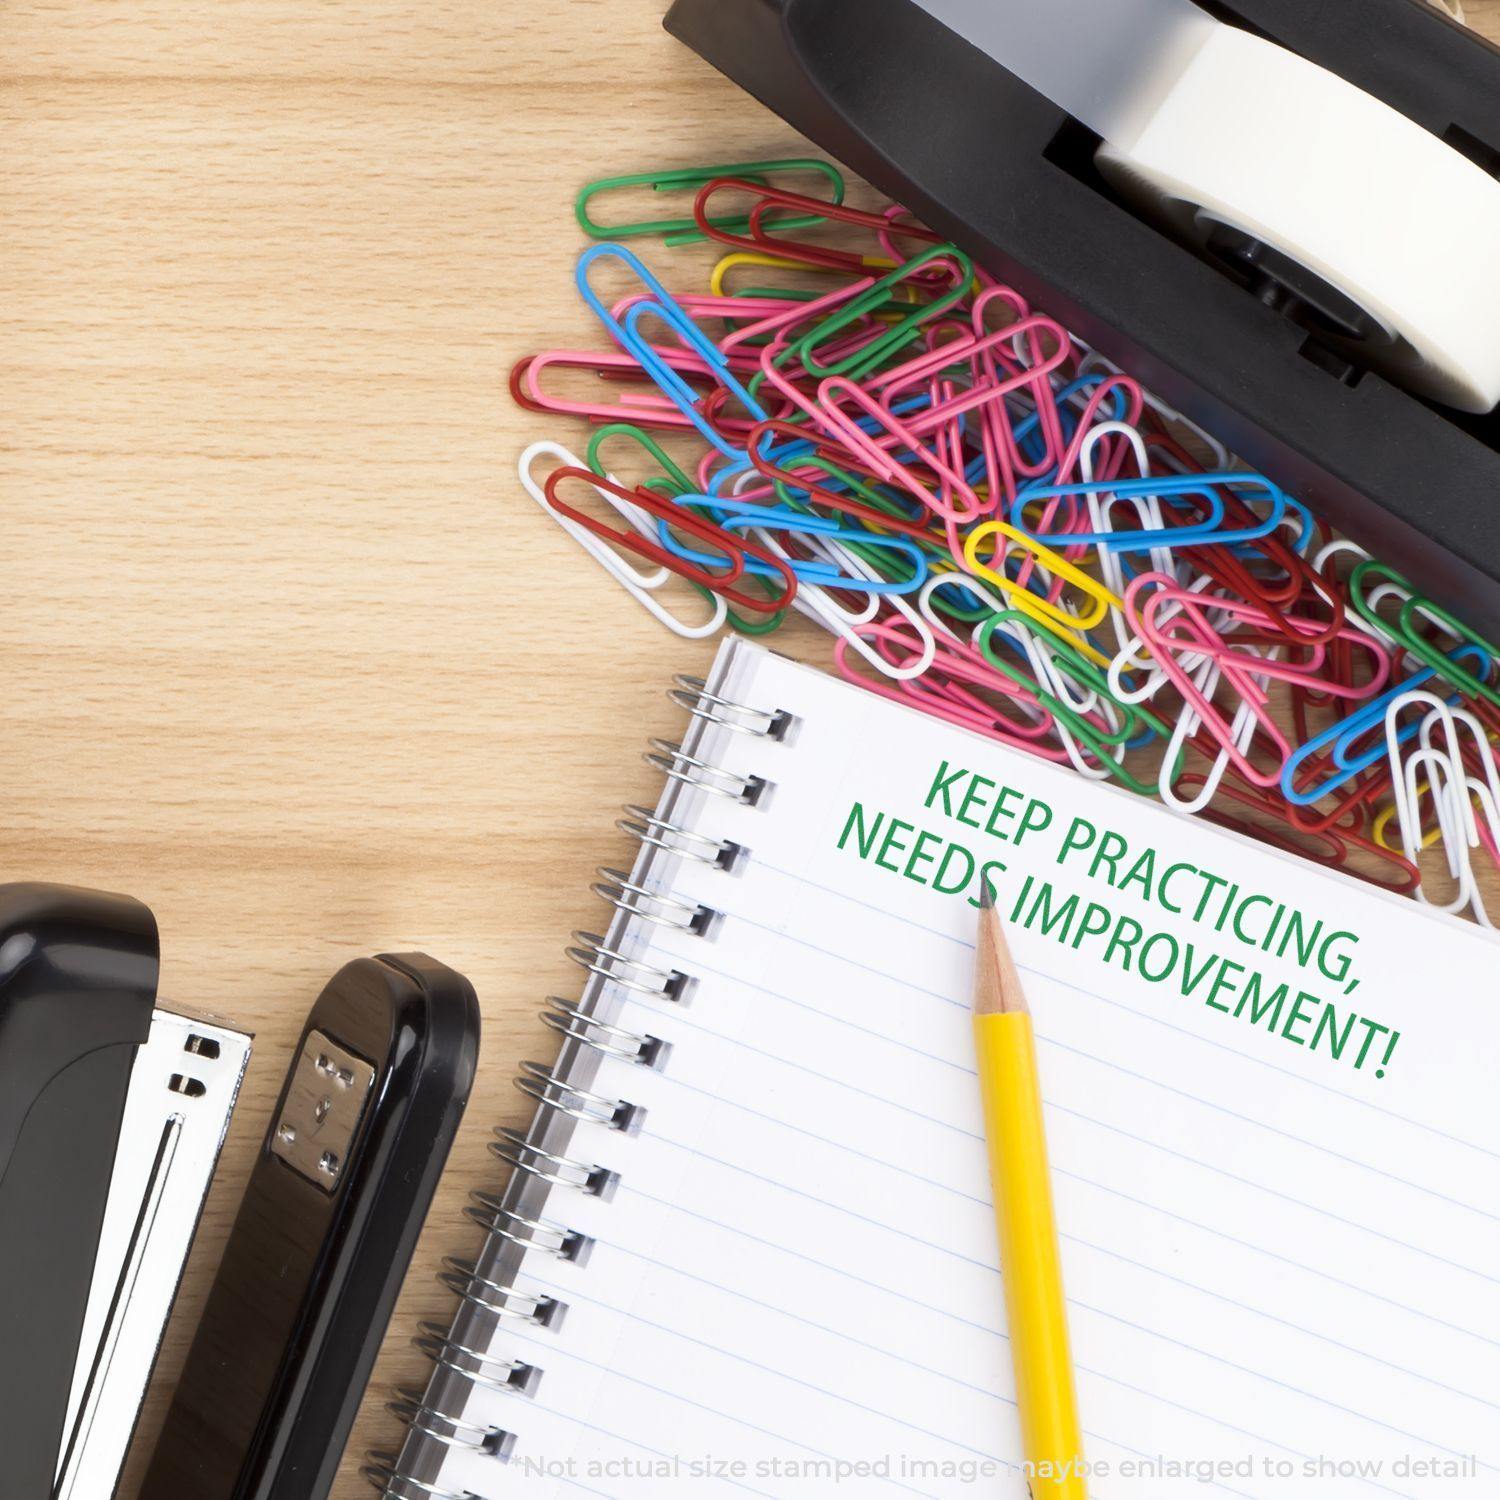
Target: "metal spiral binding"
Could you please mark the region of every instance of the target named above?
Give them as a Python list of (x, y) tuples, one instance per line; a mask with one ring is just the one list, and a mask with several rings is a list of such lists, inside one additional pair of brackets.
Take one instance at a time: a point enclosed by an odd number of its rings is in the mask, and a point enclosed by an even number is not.
[(627, 816), (616, 821), (616, 827), (645, 845), (680, 857), (723, 869), (732, 869), (743, 851), (742, 846), (730, 841), (715, 840), (692, 831), (683, 829), (640, 805), (630, 804), (622, 808)]
[(524, 1061), (519, 1064), (521, 1071), (513, 1081), (516, 1087), (542, 1107), (583, 1122), (601, 1124), (626, 1134), (638, 1133), (645, 1113), (644, 1109), (627, 1101), (609, 1098), (558, 1078), (542, 1062)]
[(491, 1280), (479, 1273), (475, 1262), (446, 1256), (438, 1280), (463, 1299), (502, 1319), (510, 1319), (543, 1328), (557, 1328), (566, 1314), (566, 1305), (553, 1297), (525, 1293)]
[(662, 927), (707, 935), (718, 915), (713, 909), (699, 904), (689, 904), (633, 882), (625, 872), (602, 866), (597, 873), (603, 878), (591, 885), (591, 891), (620, 911)]
[(508, 1461), (515, 1446), (515, 1435), (495, 1426), (483, 1426), (453, 1416), (426, 1405), (419, 1391), (401, 1388), (386, 1408), (414, 1430), (450, 1448), (472, 1451), (504, 1462)]
[(459, 1493), (414, 1479), (398, 1470), (399, 1456), (393, 1453), (381, 1451), (372, 1451), (366, 1455), (366, 1462), (360, 1469), (361, 1476), (389, 1500), (478, 1500), (471, 1492)]
[(436, 1365), (460, 1375), (472, 1386), (501, 1394), (533, 1396), (540, 1382), (541, 1370), (523, 1361), (503, 1359), (488, 1351), (477, 1350), (457, 1342), (450, 1331), (439, 1324), (423, 1321), (412, 1341), (414, 1346)]
[(602, 1054), (626, 1062), (656, 1070), (662, 1069), (671, 1050), (670, 1043), (649, 1034), (637, 1033), (603, 1021), (584, 1012), (578, 1003), (549, 996), (549, 1009), (540, 1012), (540, 1018), (549, 1028)]
[(601, 935), (575, 930), (574, 944), (565, 950), (567, 956), (586, 970), (611, 981), (622, 988), (657, 999), (683, 1001), (691, 988), (691, 977), (677, 970), (663, 970), (638, 962), (616, 948), (610, 947)]
[[(525, 1398), (533, 1395), (542, 1377), (541, 1368), (460, 1343), (454, 1330), (423, 1322), (413, 1342), (437, 1367), (461, 1378), (472, 1388)], [(596, 933), (576, 932), (566, 954), (592, 977), (656, 1002), (685, 1003), (695, 982), (688, 974), (642, 962)], [(581, 1087), (542, 1063), (522, 1062), (516, 1086), (546, 1112), (634, 1134), (646, 1114), (640, 1106)], [(567, 1307), (555, 1297), (523, 1293), (480, 1273), (486, 1261), (448, 1257), (438, 1278), (463, 1301), (495, 1319), (555, 1330)], [(505, 1206), (500, 1195), (475, 1190), (463, 1212), (496, 1240), (582, 1266), (594, 1244), (591, 1238), (549, 1219), (529, 1217)], [(605, 1057), (651, 1069), (665, 1066), (671, 1046), (660, 1038), (621, 1027), (590, 1014), (578, 1003), (550, 996), (540, 1019), (562, 1037)], [(620, 1181), (616, 1171), (544, 1148), (517, 1130), (499, 1126), (488, 1149), (513, 1170), (555, 1188), (568, 1188), (608, 1201)], [(711, 933), (719, 913), (640, 884), (624, 871), (603, 867), (592, 890), (628, 919), (701, 936)], [(388, 1405), (412, 1430), (446, 1447), (509, 1459), (516, 1438), (501, 1427), (482, 1427), (429, 1405), (420, 1393), (404, 1389)], [(647, 848), (718, 869), (730, 871), (745, 854), (742, 845), (709, 838), (637, 805), (628, 805), (617, 826)], [(749, 707), (710, 691), (701, 679), (678, 676), (668, 698), (696, 719), (737, 734), (782, 741), (796, 722), (791, 714)], [(671, 781), (742, 804), (756, 806), (770, 788), (767, 780), (717, 767), (673, 743), (653, 739), (645, 759)], [(478, 1500), (403, 1473), (399, 1455), (372, 1451), (360, 1473), (388, 1500)]]
[(513, 1168), (554, 1186), (572, 1187), (605, 1200), (611, 1197), (619, 1179), (617, 1174), (599, 1165), (587, 1165), (542, 1149), (528, 1142), (521, 1132), (505, 1127), (497, 1127), (495, 1133), (498, 1139), (488, 1145), (490, 1152)]
[(470, 1193), (471, 1202), (463, 1209), (466, 1216), (492, 1234), (526, 1249), (543, 1250), (558, 1259), (577, 1265), (585, 1265), (594, 1242), (590, 1237), (547, 1221), (526, 1217), (504, 1208), (500, 1196), (479, 1190)]
[(679, 743), (653, 738), (648, 742), (651, 748), (644, 756), (645, 761), (669, 779), (718, 797), (753, 806), (759, 804), (769, 784), (762, 777), (729, 771), (687, 753)]
[(783, 739), (794, 721), (792, 715), (780, 710), (768, 711), (749, 707), (709, 692), (704, 681), (695, 677), (679, 675), (674, 678), (676, 687), (668, 693), (668, 699), (695, 717), (739, 733), (778, 740)]

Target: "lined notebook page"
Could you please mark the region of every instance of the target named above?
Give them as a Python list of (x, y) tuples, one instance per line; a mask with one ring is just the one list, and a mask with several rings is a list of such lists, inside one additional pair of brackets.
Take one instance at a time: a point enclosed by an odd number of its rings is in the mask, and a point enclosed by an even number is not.
[[(739, 642), (724, 678), (729, 697), (797, 716), (786, 743), (721, 733), (707, 757), (772, 783), (759, 808), (705, 797), (692, 804), (695, 826), (749, 851), (734, 872), (662, 864), (652, 878), (722, 914), (708, 940), (636, 923), (637, 956), (696, 980), (682, 1006), (617, 994), (620, 1023), (671, 1042), (662, 1072), (607, 1062), (593, 1087), (646, 1109), (638, 1136), (580, 1126), (569, 1154), (619, 1171), (612, 1201), (555, 1191), (547, 1214), (597, 1241), (581, 1268), (533, 1252), (516, 1285), (567, 1304), (557, 1329), (504, 1325), (495, 1347), (545, 1370), (534, 1399), (474, 1393), (467, 1416), (517, 1434), (512, 1461), (452, 1455), (442, 1485), (488, 1496), (1024, 1496), (1025, 1490), (968, 1015), (977, 879), (950, 895), (965, 869), (954, 843), (990, 862), (1035, 1015), (1084, 1427), (1097, 1500), (1168, 1500), (1180, 1496), (1475, 1498), (1500, 1494), (1500, 1029), (1495, 1006), (1500, 953), (1492, 936), (917, 715)], [(1342, 932), (1302, 962), (1258, 947), (1278, 906), (1301, 913), (1296, 940)], [(1091, 875), (1091, 851), (1058, 856), (1075, 817), (1121, 841)], [(1263, 895), (1240, 911), (1243, 940), (1200, 897)], [(1023, 923), (1042, 882), (1052, 887), (1051, 932)], [(1052, 825), (1013, 837), (1034, 802), (1051, 808)], [(1120, 885), (1148, 848), (1155, 867)], [(1235, 1014), (1255, 969), (1266, 981)], [(1276, 1013), (1272, 980), (1291, 984)], [(1077, 894), (1069, 928), (1056, 910)]]

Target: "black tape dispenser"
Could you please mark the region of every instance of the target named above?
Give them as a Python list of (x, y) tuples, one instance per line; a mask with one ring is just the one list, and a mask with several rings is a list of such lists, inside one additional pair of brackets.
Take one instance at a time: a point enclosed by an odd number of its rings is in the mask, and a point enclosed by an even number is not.
[(1424, 0), (840, 0), (675, 0), (666, 27), (710, 62), (1241, 455), (1491, 637), (1500, 637), (1500, 281), (1500, 52)]

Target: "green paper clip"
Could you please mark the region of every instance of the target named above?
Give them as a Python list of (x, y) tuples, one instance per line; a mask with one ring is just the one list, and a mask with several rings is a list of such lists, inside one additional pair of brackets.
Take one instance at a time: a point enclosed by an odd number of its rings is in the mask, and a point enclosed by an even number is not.
[[(1471, 673), (1419, 632), (1419, 613), (1446, 630), (1457, 644), (1477, 646), (1491, 661), (1500, 660), (1500, 649), (1467, 626), (1446, 608), (1417, 593), (1404, 575), (1386, 563), (1368, 560), (1358, 565), (1349, 576), (1349, 592), (1356, 611), (1377, 633), (1390, 639), (1432, 670), (1437, 677), (1468, 697), (1481, 699), (1500, 708), (1500, 689)], [(1372, 582), (1391, 584), (1407, 595), (1394, 622), (1382, 619), (1369, 602)]]
[(612, 423), (601, 427), (592, 435), (587, 451), (587, 465), (601, 478), (608, 477), (610, 470), (603, 462), (601, 450), (605, 442), (613, 438), (632, 443), (641, 449), (659, 466), (661, 473), (640, 482), (658, 490), (671, 499), (695, 492), (697, 486), (650, 433), (630, 423)]
[[(973, 275), (973, 261), (949, 243), (928, 248), (891, 272), (817, 324), (791, 347), (791, 352), (811, 375), (820, 378), (838, 375), (858, 380), (866, 377), (919, 336), (925, 324), (944, 315), (968, 296)], [(826, 365), (817, 360), (813, 351), (851, 328), (865, 315), (883, 311), (893, 303), (912, 306), (912, 311), (897, 318), (887, 330), (844, 359)], [(910, 304), (907, 296), (913, 274), (937, 260), (951, 260), (961, 271), (953, 288), (930, 299)]]
[[(1110, 691), (1106, 675), (1064, 639), (1039, 628), (1036, 621), (1016, 610), (993, 612), (977, 630), (973, 640), (991, 667), (1033, 696), (1093, 752), (1103, 768), (1129, 790), (1144, 797), (1157, 797), (1158, 789), (1155, 783), (1145, 783), (1113, 755), (1146, 728), (1164, 740), (1171, 738), (1168, 725), (1142, 706), (1120, 702)], [(1111, 735), (1093, 724), (1072, 705), (1042, 685), (1035, 676), (1003, 661), (992, 639), (997, 628), (1005, 624), (1017, 624), (1047, 650), (1059, 672), (1086, 690), (1107, 699), (1122, 711), (1122, 727)], [(1185, 752), (1180, 749), (1171, 773), (1171, 780), (1177, 780)]]
[[(692, 216), (613, 225), (598, 224), (591, 216), (592, 200), (609, 193), (643, 187), (659, 192), (695, 192), (719, 178), (736, 178), (769, 187), (772, 175), (817, 174), (831, 185), (830, 207), (843, 204), (846, 184), (840, 171), (829, 163), (815, 159), (785, 159), (769, 161), (715, 165), (606, 177), (586, 184), (575, 201), (575, 213), (581, 229), (598, 240), (618, 240), (646, 236), (661, 236), (670, 247), (702, 242), (706, 237)], [(743, 236), (751, 227), (747, 216), (728, 216), (708, 220), (716, 227)], [(774, 220), (779, 230), (810, 228), (824, 221), (813, 214)]]

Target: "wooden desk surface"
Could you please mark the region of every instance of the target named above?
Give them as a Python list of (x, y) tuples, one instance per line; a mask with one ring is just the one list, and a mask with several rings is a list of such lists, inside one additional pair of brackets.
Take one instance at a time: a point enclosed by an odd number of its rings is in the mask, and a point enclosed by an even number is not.
[[(596, 339), (572, 291), (572, 193), (586, 177), (650, 165), (785, 155), (793, 135), (662, 33), (663, 0), (370, 0), (339, 6), (291, 0), (9, 0), (0, 19), (0, 107), (7, 156), (0, 200), (0, 460), (11, 560), (0, 612), (5, 688), (3, 875), (123, 889), (150, 903), (162, 923), (165, 997), (256, 1031), (256, 1053), (161, 1367), (146, 1440), (179, 1364), (305, 1012), (329, 975), (350, 956), (420, 946), (473, 977), (486, 1024), (481, 1078), (335, 1493), (359, 1496), (358, 1454), (399, 1434), (379, 1398), (424, 1368), (408, 1341), (417, 1318), (447, 1319), (453, 1300), (432, 1278), (439, 1256), (478, 1243), (459, 1210), (470, 1188), (500, 1180), (485, 1147), (490, 1126), (525, 1114), (508, 1081), (517, 1058), (551, 1051), (535, 1013), (546, 994), (578, 989), (561, 947), (569, 930), (603, 920), (587, 886), (593, 867), (628, 853), (612, 822), (620, 802), (652, 799), (657, 779), (636, 755), (643, 736), (679, 722), (660, 691), (671, 673), (706, 665), (713, 646), (676, 641), (588, 569), (516, 488), (514, 455), (548, 428), (504, 399), (504, 372), (529, 347)], [(1500, 0), (1475, 0), (1470, 17), (1500, 37)]]

